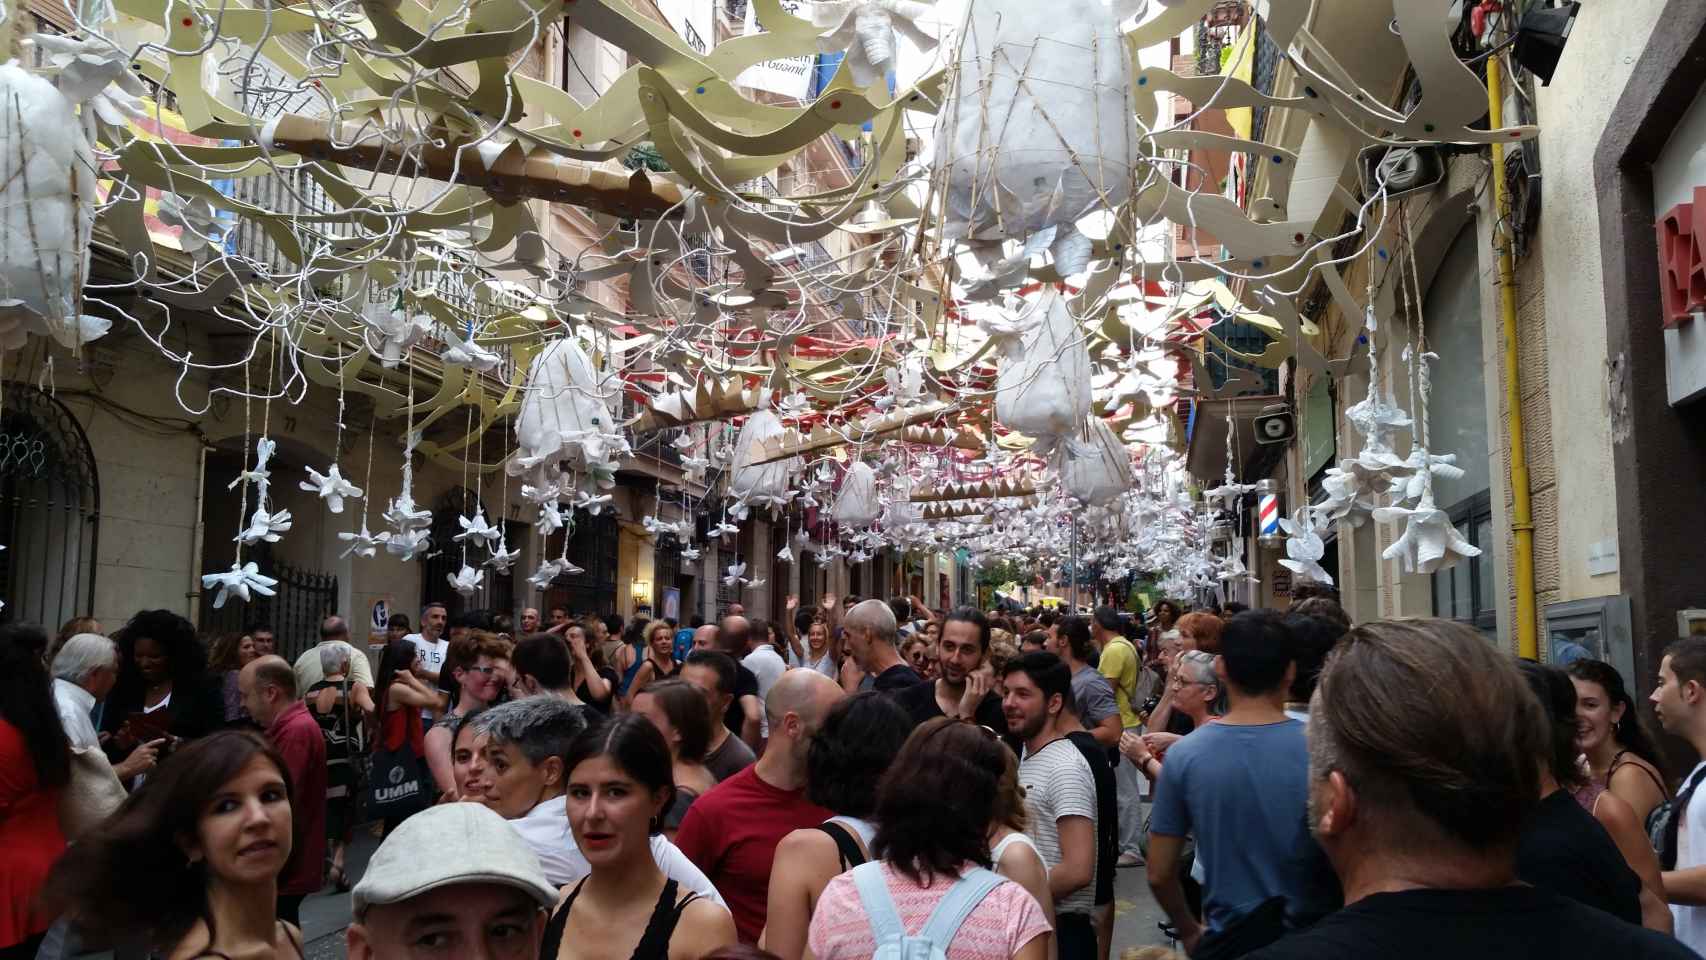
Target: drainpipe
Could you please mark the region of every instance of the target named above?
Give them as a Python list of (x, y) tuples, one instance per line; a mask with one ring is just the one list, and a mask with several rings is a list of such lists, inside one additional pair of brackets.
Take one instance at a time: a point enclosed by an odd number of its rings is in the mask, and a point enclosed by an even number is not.
[(198, 624), (202, 598), (201, 568), (205, 529), (203, 510), (206, 483), (205, 479), (207, 456), (213, 448), (204, 443), (200, 446), (196, 493), (194, 503), (194, 520), (191, 551), (189, 562), (188, 618), (192, 624)]
[[(1497, 219), (1492, 228), (1497, 257), (1509, 445), (1509, 481), (1513, 496), (1511, 523), (1515, 553), (1514, 562), (1517, 650), (1519, 657), (1539, 659), (1534, 568), (1532, 506), (1522, 416), (1518, 350), (1516, 284), (1511, 238), (1507, 227), (1512, 208), (1506, 184), (1506, 165), (1504, 143), (1496, 141), (1491, 144), (1493, 193)], [(1503, 127), (1502, 62), (1497, 55), (1487, 60), (1487, 81), (1490, 129)]]

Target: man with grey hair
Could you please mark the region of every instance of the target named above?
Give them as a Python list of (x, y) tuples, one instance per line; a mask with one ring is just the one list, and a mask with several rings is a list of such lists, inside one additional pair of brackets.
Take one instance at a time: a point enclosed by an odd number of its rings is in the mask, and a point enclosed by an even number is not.
[[(484, 752), (491, 775), (484, 804), (504, 817), (539, 860), (550, 883), (558, 887), (575, 883), (590, 873), (590, 865), (579, 850), (569, 825), (565, 797), (569, 772), (563, 765), (571, 743), (588, 728), (582, 708), (556, 696), (534, 695), (489, 708), (473, 719), (474, 728), (488, 737)], [(660, 870), (685, 888), (722, 904), (722, 899), (708, 878), (668, 839), (659, 834), (651, 838), (652, 852)]]
[(887, 693), (897, 692), (924, 682), (923, 678), (903, 659), (897, 647), (898, 637), (897, 621), (889, 604), (876, 599), (861, 602), (848, 611), (843, 622), (844, 642), (851, 655), (848, 662), (854, 667), (843, 666), (842, 687), (849, 693), (855, 693), (862, 689), (872, 689)]
[[(51, 665), (57, 711), (72, 747), (80, 749), (98, 749), (100, 745), (92, 717), (94, 708), (107, 697), (116, 682), (118, 671), (118, 656), (115, 642), (101, 634), (81, 633), (73, 636), (56, 652)], [(127, 758), (114, 766), (114, 772), (121, 781), (154, 768), (159, 748), (166, 742), (163, 738), (139, 744)]]
[(322, 666), (322, 660), (318, 652), (328, 647), (337, 647), (347, 652), (349, 661), (348, 673), (352, 681), (371, 690), (374, 684), (371, 666), (365, 653), (355, 647), (350, 641), (350, 632), (347, 622), (339, 616), (331, 616), (322, 621), (319, 629), (320, 640), (317, 646), (307, 650), (296, 660), (293, 668), (296, 678), (296, 690), (306, 691), (322, 680), (329, 673)]

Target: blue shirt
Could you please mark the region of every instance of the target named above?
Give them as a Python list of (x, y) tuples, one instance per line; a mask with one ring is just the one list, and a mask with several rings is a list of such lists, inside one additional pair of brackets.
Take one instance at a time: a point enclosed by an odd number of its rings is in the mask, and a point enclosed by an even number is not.
[(1289, 719), (1279, 723), (1251, 726), (1211, 723), (1200, 727), (1167, 750), (1156, 789), (1151, 824), (1153, 834), (1177, 837), (1196, 835), (1196, 858), (1203, 868), (1204, 913), (1209, 929), (1218, 931), (1273, 896), (1287, 896), (1289, 915), (1303, 914), (1311, 883), (1312, 853), (1317, 849), (1307, 829), (1308, 757), (1304, 723)]

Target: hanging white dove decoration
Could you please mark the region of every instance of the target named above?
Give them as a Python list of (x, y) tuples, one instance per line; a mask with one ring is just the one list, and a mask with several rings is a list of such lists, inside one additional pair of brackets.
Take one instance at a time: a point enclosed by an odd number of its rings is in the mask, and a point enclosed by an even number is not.
[(471, 596), (477, 592), (483, 581), (483, 571), (464, 563), (458, 572), (454, 574), (447, 574), (448, 583), (455, 591), (464, 596)]
[(738, 562), (728, 566), (725, 571), (725, 576), (721, 579), (725, 586), (733, 587), (740, 583), (745, 582), (743, 576), (748, 566), (743, 562)]
[(520, 558), (520, 549), (509, 550), (506, 543), (500, 535), (499, 543), (492, 549), (491, 554), (482, 564), (497, 573), (501, 574), (508, 573), (512, 566)]
[(211, 606), (216, 609), (222, 608), (229, 598), (234, 595), (244, 602), (249, 602), (252, 593), (272, 597), (277, 580), (260, 574), (256, 562), (251, 561), (240, 566), (234, 563), (228, 571), (203, 575), (202, 580), (204, 590), (218, 588)]
[(573, 502), (573, 506), (578, 509), (583, 509), (593, 516), (599, 516), (605, 508), (613, 502), (613, 496), (608, 494), (594, 496), (583, 490), (578, 492)]
[(793, 555), (791, 549), (785, 544), (776, 554), (776, 559), (783, 563), (793, 563)]
[(540, 504), (537, 523), (537, 532), (544, 537), (561, 530), (565, 525), (563, 514), (559, 507), (553, 503)]
[(1308, 507), (1300, 509), (1296, 518), (1280, 518), (1280, 524), (1287, 536), (1286, 547), (1287, 556), (1278, 562), (1302, 578), (1331, 586), (1335, 581), (1318, 562), (1325, 556), (1325, 544), (1308, 515)]
[(459, 542), (468, 542), (489, 547), (500, 539), (501, 533), (498, 529), (490, 526), (483, 512), (477, 511), (473, 517), (459, 516), (458, 523), (463, 532), (453, 535), (452, 540)]
[(369, 559), (374, 557), (379, 546), (387, 542), (391, 535), (388, 531), (376, 535), (369, 532), (364, 518), (360, 532), (341, 532), (337, 534), (338, 539), (345, 541), (348, 545), (339, 556), (344, 557), (354, 555)]
[(744, 588), (749, 590), (761, 588), (767, 584), (767, 579), (755, 579), (753, 580), (743, 580)]
[(441, 352), (440, 359), (446, 364), (466, 367), (478, 372), (489, 372), (496, 369), (502, 360), (501, 354), (477, 344), (473, 339), (469, 338), (454, 344)]
[[(1413, 509), (1397, 505), (1375, 509), (1372, 516), (1381, 523), (1404, 521), (1405, 527), (1401, 536), (1382, 553), (1383, 558), (1400, 560), (1406, 572), (1429, 574), (1456, 564), (1461, 559), (1479, 556), (1482, 551), (1470, 543), (1457, 529), (1447, 512), (1438, 508), (1435, 503), (1433, 483), (1435, 472), (1431, 465), (1434, 459), (1427, 452), (1428, 437), (1426, 428), (1428, 401), (1431, 395), (1431, 376), (1428, 361), (1434, 355), (1422, 354), (1418, 372), (1421, 398), (1420, 419), (1423, 426), (1411, 458), (1419, 467), (1419, 501)], [(1447, 462), (1446, 466), (1460, 476), (1464, 472)]]
[(400, 531), (391, 532), (385, 544), (388, 553), (405, 562), (414, 559), (417, 554), (427, 549), (430, 545), (430, 533), (423, 529), (408, 529)]
[(309, 478), (298, 485), (302, 490), (316, 493), (326, 504), (329, 511), (334, 514), (339, 514), (343, 511), (345, 498), (361, 498), (364, 492), (343, 478), (337, 464), (333, 463), (324, 475), (310, 467), (305, 468)]
[(368, 346), (379, 355), (383, 368), (395, 368), (405, 352), (432, 332), (433, 322), (431, 316), (425, 313), (409, 314), (400, 302), (397, 306), (378, 317), (363, 313), (362, 318), (367, 325)]
[(270, 479), (269, 461), (276, 449), (276, 443), (267, 437), (263, 436), (257, 439), (255, 464), (250, 468), (242, 471), (228, 484), (228, 489), (234, 489), (245, 481), (255, 483), (261, 487), (263, 499)]
[(701, 558), (702, 554), (700, 550), (690, 545), (684, 545), (680, 552), (681, 559), (690, 562), (696, 562)]
[(290, 531), (292, 524), (292, 517), (287, 508), (270, 513), (263, 506), (257, 506), (251, 518), (248, 526), (232, 539), (245, 545), (252, 545), (259, 542), (275, 543), (279, 541), (282, 533)]
[(562, 574), (569, 565), (567, 559), (560, 559), (542, 561), (538, 569), (527, 578), (536, 591), (544, 592), (558, 576)]

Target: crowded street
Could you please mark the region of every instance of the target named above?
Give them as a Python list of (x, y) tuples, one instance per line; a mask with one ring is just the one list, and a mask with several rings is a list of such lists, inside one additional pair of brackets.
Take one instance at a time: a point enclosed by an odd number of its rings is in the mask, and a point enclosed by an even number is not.
[(1653, 0), (0, 0), (0, 960), (1674, 960), (1706, 953), (1706, 206), (1706, 1)]

